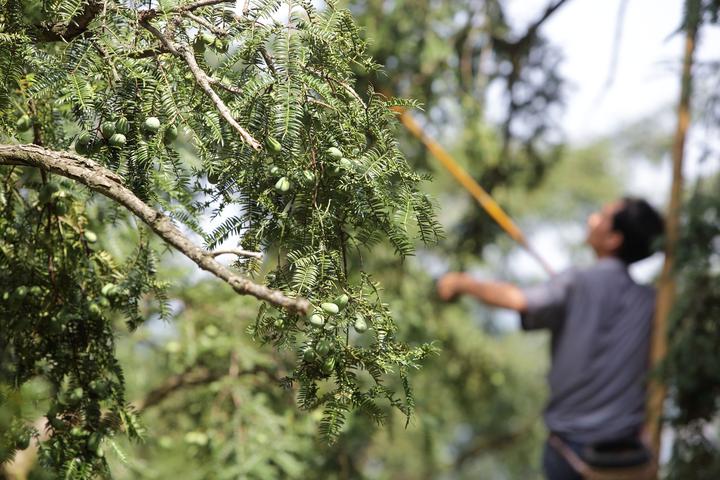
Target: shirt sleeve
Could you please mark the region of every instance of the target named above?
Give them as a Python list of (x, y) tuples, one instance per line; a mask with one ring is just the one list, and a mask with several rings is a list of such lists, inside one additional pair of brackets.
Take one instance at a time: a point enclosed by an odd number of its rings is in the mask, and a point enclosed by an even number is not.
[(526, 311), (521, 314), (521, 325), (524, 330), (530, 330), (546, 328), (556, 330), (562, 325), (571, 288), (577, 273), (573, 270), (568, 270), (553, 277), (545, 283), (521, 289), (526, 299)]

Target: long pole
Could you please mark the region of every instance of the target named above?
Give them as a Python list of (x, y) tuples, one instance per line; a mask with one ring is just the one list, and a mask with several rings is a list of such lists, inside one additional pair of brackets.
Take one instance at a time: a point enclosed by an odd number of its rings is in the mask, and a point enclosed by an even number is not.
[(497, 203), (451, 156), (440, 144), (426, 134), (410, 113), (403, 109), (397, 109), (399, 117), (404, 126), (425, 145), (428, 149), (453, 176), (477, 201), (496, 223), (527, 251), (542, 267), (549, 275), (553, 275), (554, 271), (544, 259), (529, 243), (523, 233), (519, 228)]

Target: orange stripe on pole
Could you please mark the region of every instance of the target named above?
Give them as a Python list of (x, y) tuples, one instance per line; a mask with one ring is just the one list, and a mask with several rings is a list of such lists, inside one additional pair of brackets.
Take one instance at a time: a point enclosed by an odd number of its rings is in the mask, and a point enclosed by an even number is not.
[(400, 120), (411, 133), (423, 142), (428, 149), (455, 178), (478, 202), (497, 224), (522, 246), (538, 261), (548, 274), (552, 275), (553, 271), (547, 262), (530, 246), (521, 230), (486, 191), (457, 163), (441, 145), (427, 135), (409, 113), (401, 108), (393, 109), (399, 113)]

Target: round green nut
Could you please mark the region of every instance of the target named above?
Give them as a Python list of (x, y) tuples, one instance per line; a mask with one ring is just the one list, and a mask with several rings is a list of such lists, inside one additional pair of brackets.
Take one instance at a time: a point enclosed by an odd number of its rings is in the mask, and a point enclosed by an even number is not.
[(213, 42), (213, 48), (217, 51), (221, 53), (226, 53), (228, 50), (228, 43), (218, 38)]
[(93, 231), (87, 230), (83, 233), (85, 240), (90, 243), (95, 243), (98, 239), (96, 234)]
[(205, 32), (203, 32), (199, 37), (201, 42), (207, 45), (212, 45), (216, 42), (217, 38), (216, 36), (211, 33)]
[(340, 309), (339, 308), (337, 304), (330, 302), (326, 302), (321, 304), (321, 308), (327, 313), (333, 315), (338, 313)]
[(313, 363), (315, 362), (317, 358), (317, 354), (312, 349), (308, 348), (303, 354), (303, 360), (308, 363)]
[(327, 375), (331, 374), (335, 366), (335, 358), (333, 357), (329, 357), (327, 358), (326, 358), (323, 364), (323, 373)]
[(331, 147), (329, 148), (328, 148), (327, 152), (330, 156), (334, 158), (339, 159), (343, 156), (341, 150), (336, 147)]
[(18, 450), (25, 450), (29, 447), (30, 443), (30, 435), (28, 434), (21, 434), (15, 438), (14, 447)]
[(329, 353), (331, 349), (331, 345), (329, 341), (326, 339), (321, 339), (317, 344), (314, 350), (318, 353), (317, 354), (323, 357), (324, 357)]
[(59, 216), (62, 216), (66, 214), (68, 210), (68, 208), (66, 204), (61, 202), (56, 202), (52, 204), (51, 209), (52, 213)]
[(346, 170), (352, 170), (353, 168), (353, 163), (348, 159), (344, 157), (340, 159), (339, 164), (340, 167)]
[(173, 143), (178, 137), (178, 129), (176, 125), (171, 125), (164, 131), (163, 142), (167, 145)]
[(309, 321), (312, 325), (316, 326), (320, 326), (324, 325), (325, 321), (322, 315), (318, 313), (313, 313), (310, 317)]
[(81, 132), (76, 139), (74, 148), (77, 153), (81, 155), (86, 155), (91, 152), (91, 147), (94, 142), (93, 138), (89, 132)]
[(107, 297), (111, 297), (115, 296), (118, 292), (118, 286), (113, 283), (107, 283), (102, 287), (101, 291), (102, 295)]
[(39, 192), (38, 197), (39, 201), (44, 204), (49, 202), (52, 198), (53, 194), (59, 191), (59, 186), (53, 182), (49, 182), (43, 186)]
[(290, 189), (291, 185), (289, 180), (285, 177), (281, 177), (276, 183), (275, 185), (275, 189), (280, 192), (286, 192)]
[(152, 135), (156, 134), (159, 130), (161, 125), (160, 120), (156, 117), (152, 116), (147, 118), (143, 124), (143, 128), (147, 133)]
[(341, 311), (346, 306), (349, 300), (349, 296), (343, 293), (335, 298), (334, 302), (338, 307)]
[(364, 333), (368, 328), (367, 323), (364, 318), (360, 315), (358, 314), (356, 318), (353, 326), (357, 333)]
[(280, 171), (279, 167), (275, 166), (274, 166), (270, 168), (269, 173), (272, 175), (276, 175), (281, 172)]
[(109, 138), (108, 143), (111, 147), (115, 147), (119, 148), (124, 146), (126, 143), (126, 139), (125, 135), (119, 133), (115, 133)]
[(278, 140), (271, 136), (268, 136), (266, 140), (266, 144), (269, 150), (274, 153), (278, 153), (281, 151), (282, 147), (281, 143)]
[(120, 117), (122, 118), (118, 119), (115, 125), (115, 131), (116, 133), (127, 134), (129, 131), (129, 123), (126, 117)]
[(96, 453), (100, 447), (102, 440), (102, 435), (98, 432), (93, 432), (89, 437), (87, 441), (87, 449), (91, 452)]
[(24, 114), (17, 120), (16, 125), (17, 131), (24, 132), (28, 130), (32, 127), (32, 121), (30, 117), (26, 114)]
[(101, 134), (102, 134), (104, 138), (109, 139), (116, 133), (116, 126), (115, 122), (110, 121), (106, 121), (101, 124), (100, 128)]
[(315, 177), (314, 173), (308, 170), (304, 170), (303, 173), (303, 181), (307, 184), (311, 184), (315, 181)]

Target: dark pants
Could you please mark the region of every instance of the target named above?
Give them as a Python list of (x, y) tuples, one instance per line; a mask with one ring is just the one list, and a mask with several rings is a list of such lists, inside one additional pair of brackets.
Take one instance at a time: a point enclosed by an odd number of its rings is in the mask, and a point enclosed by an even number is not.
[[(547, 480), (582, 480), (582, 476), (574, 470), (557, 449), (556, 449), (546, 440), (543, 455), (543, 470)], [(582, 444), (563, 439), (563, 442), (577, 454), (584, 448)]]

